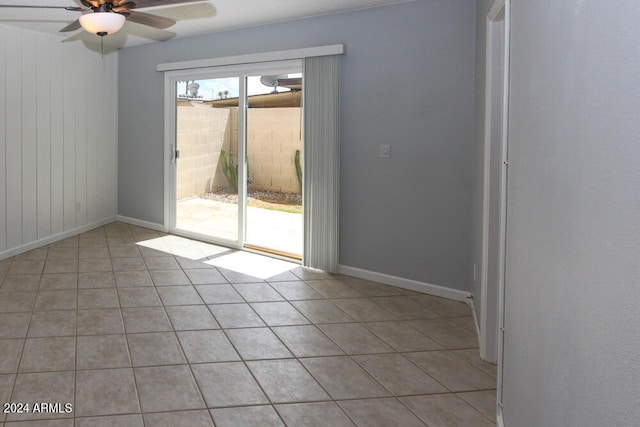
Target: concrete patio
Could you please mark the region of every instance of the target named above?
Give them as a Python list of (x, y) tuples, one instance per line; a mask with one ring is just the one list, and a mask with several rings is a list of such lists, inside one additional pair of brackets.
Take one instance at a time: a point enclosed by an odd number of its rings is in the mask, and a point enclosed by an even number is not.
[[(245, 243), (287, 253), (301, 255), (303, 248), (303, 215), (248, 206), (247, 210)], [(224, 239), (237, 240), (238, 208), (236, 204), (195, 197), (177, 202), (176, 224), (178, 229)]]

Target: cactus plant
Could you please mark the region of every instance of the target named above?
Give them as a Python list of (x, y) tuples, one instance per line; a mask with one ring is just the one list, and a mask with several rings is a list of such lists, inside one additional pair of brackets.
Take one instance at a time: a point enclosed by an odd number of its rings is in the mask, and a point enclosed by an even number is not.
[(238, 193), (238, 165), (234, 163), (233, 155), (230, 151), (228, 161), (227, 157), (225, 149), (221, 149), (220, 154), (220, 159), (223, 173), (226, 177), (231, 185), (235, 193)]

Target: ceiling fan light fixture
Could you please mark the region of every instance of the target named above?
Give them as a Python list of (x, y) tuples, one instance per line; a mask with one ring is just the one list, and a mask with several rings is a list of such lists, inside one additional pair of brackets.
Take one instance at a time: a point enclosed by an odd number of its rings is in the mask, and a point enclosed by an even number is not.
[(85, 31), (102, 36), (115, 33), (122, 28), (126, 20), (125, 16), (118, 13), (110, 12), (94, 12), (82, 15), (79, 19), (80, 24)]

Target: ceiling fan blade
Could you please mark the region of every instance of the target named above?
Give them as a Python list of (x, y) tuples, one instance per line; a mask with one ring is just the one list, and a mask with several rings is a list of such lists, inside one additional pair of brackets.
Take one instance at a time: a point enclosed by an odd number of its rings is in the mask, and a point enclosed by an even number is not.
[(131, 11), (126, 12), (127, 18), (129, 21), (149, 26), (160, 29), (165, 29), (172, 26), (177, 22), (172, 19), (140, 12), (129, 10)]
[(165, 6), (179, 4), (187, 3), (202, 2), (207, 0), (134, 0), (137, 9), (149, 7), (161, 6)]
[(81, 28), (81, 26), (79, 20), (76, 20), (71, 23), (58, 31), (61, 32), (68, 32), (76, 30), (80, 28)]
[(99, 6), (101, 2), (98, 0), (80, 0), (81, 4), (82, 4), (87, 7), (91, 8), (92, 7), (99, 7)]
[(85, 9), (79, 7), (71, 6), (45, 6), (23, 5), (0, 5), (0, 8), (19, 8), (42, 9), (61, 9), (73, 11), (84, 11)]

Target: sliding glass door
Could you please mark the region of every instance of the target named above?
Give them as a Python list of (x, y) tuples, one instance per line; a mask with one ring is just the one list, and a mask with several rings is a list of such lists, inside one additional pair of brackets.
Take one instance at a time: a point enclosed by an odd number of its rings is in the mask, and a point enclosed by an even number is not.
[(241, 69), (211, 69), (201, 72), (173, 77), (172, 83), (175, 94), (175, 151), (171, 157), (173, 198), (169, 228), (176, 233), (238, 248), (244, 247), (300, 259), (303, 248), (302, 185), (303, 164), (301, 99), (302, 87), (301, 64), (297, 61), (267, 66), (246, 66)]

